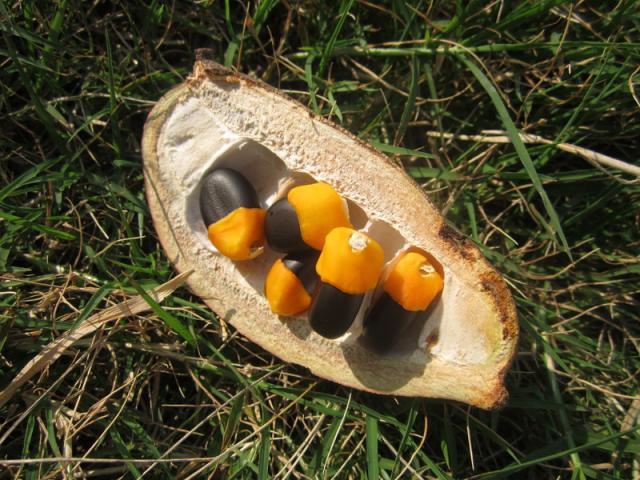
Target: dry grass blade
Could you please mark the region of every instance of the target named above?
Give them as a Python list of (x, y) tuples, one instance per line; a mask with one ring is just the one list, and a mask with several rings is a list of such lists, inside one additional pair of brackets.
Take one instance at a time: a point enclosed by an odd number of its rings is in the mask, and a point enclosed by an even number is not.
[[(88, 318), (74, 329), (66, 332), (43, 348), (35, 357), (26, 364), (4, 390), (0, 391), (0, 407), (4, 405), (15, 393), (20, 387), (36, 374), (56, 361), (62, 354), (68, 348), (81, 338), (93, 332), (104, 324), (117, 319), (138, 314), (152, 308), (142, 296), (137, 296), (110, 307)], [(186, 272), (155, 288), (147, 293), (157, 302), (161, 302), (184, 283), (190, 272)]]
[[(636, 424), (640, 423), (640, 393), (633, 401), (629, 407), (620, 427), (620, 431), (627, 431), (632, 429)], [(633, 478), (640, 478), (640, 454), (636, 454), (632, 462), (632, 472)], [(612, 462), (618, 461), (618, 452), (614, 452), (612, 456)]]
[[(581, 157), (592, 163), (617, 169), (628, 174), (640, 177), (640, 167), (588, 149), (571, 144), (565, 143), (554, 144), (558, 149)], [(487, 132), (479, 135), (454, 134), (442, 132), (428, 131), (426, 136), (450, 139), (488, 143), (510, 143), (511, 141), (506, 132), (496, 131)], [(520, 133), (520, 137), (524, 143), (554, 145), (552, 141), (537, 135)]]

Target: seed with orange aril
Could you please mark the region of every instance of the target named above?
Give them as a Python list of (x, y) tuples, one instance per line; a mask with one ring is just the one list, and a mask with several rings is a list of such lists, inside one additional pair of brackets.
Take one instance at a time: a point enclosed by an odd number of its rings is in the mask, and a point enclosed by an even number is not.
[(265, 230), (268, 243), (274, 250), (287, 253), (303, 251), (311, 248), (321, 251), (327, 234), (336, 227), (352, 227), (349, 221), (347, 207), (345, 202), (331, 186), (322, 182), (312, 184), (297, 186), (290, 190), (285, 198), (280, 199), (269, 208), (265, 224)]
[(234, 170), (223, 168), (212, 171), (204, 178), (199, 199), (201, 213), (211, 242), (221, 254), (235, 260), (249, 260), (261, 254), (264, 249), (265, 238), (264, 231), (264, 221), (266, 212), (260, 207), (256, 191), (244, 176)]
[(272, 266), (267, 276), (265, 284), (265, 295), (273, 312), (279, 315), (286, 316), (298, 315), (309, 308), (317, 279), (317, 275), (315, 271), (315, 264), (318, 254), (314, 251), (302, 254), (290, 254), (282, 259), (278, 259)]
[(383, 265), (384, 255), (382, 248), (377, 242), (365, 234), (349, 228), (340, 227), (332, 230), (326, 237), (323, 248), (316, 266), (316, 270), (321, 280), (320, 286), (311, 306), (309, 317), (311, 327), (322, 336), (329, 338), (337, 338), (347, 331), (355, 319), (362, 303), (365, 293), (376, 286)]
[(266, 211), (259, 208), (247, 208), (241, 207), (236, 209), (228, 215), (208, 227), (208, 236), (210, 240), (220, 253), (233, 260), (248, 260), (256, 257), (263, 252), (264, 236), (263, 226)]
[(393, 300), (408, 311), (421, 311), (426, 309), (443, 288), (443, 278), (426, 256), (416, 252), (408, 252), (402, 256), (392, 269), (384, 284), (384, 291), (388, 293)]
[(364, 320), (363, 342), (375, 351), (382, 353), (389, 351), (397, 342), (402, 334), (418, 316), (420, 312), (425, 311), (443, 289), (444, 283), (442, 275), (426, 255), (412, 251), (403, 254), (393, 266), (385, 281), (383, 294), (374, 305)]

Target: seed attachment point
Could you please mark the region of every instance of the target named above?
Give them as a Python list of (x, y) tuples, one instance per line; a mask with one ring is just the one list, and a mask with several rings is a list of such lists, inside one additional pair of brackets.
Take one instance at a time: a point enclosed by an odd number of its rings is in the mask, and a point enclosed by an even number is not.
[(369, 238), (365, 235), (359, 232), (354, 232), (349, 239), (349, 245), (354, 253), (358, 253), (364, 250), (367, 246), (369, 242)]
[(419, 272), (421, 276), (426, 277), (436, 272), (435, 268), (429, 263), (424, 262), (419, 268)]

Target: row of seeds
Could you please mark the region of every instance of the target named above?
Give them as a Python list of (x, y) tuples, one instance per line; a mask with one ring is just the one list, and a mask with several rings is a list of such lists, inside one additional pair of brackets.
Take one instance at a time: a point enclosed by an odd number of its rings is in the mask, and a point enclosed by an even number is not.
[[(261, 254), (266, 246), (285, 255), (273, 264), (266, 278), (264, 291), (272, 311), (280, 316), (289, 317), (307, 312), (311, 328), (324, 337), (334, 339), (346, 333), (355, 320), (367, 292), (375, 288), (383, 276), (384, 254), (382, 247), (374, 238), (354, 229), (349, 220), (347, 202), (328, 184), (320, 182), (295, 187), (266, 210), (262, 209), (254, 187), (236, 170), (220, 168), (210, 172), (203, 181), (200, 197), (200, 209), (211, 242), (221, 254), (235, 261), (248, 261)], [(374, 302), (364, 318), (363, 343), (379, 353), (392, 349), (401, 333), (420, 313), (427, 309), (443, 288), (443, 276), (425, 254), (410, 250), (402, 253), (391, 264), (390, 271), (385, 272), (382, 293)]]

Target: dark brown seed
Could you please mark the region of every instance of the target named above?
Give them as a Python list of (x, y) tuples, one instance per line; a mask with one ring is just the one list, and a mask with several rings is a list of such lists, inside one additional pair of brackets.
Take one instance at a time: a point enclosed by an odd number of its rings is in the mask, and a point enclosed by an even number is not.
[(311, 250), (306, 252), (289, 254), (282, 259), (283, 263), (290, 271), (296, 275), (303, 285), (308, 294), (313, 296), (318, 280), (318, 274), (316, 273), (315, 266), (320, 253), (312, 250)]
[(331, 339), (336, 338), (344, 334), (352, 324), (355, 319), (364, 298), (364, 294), (352, 295), (345, 293), (329, 284), (321, 282), (317, 293), (313, 300), (310, 310), (309, 317), (310, 324), (314, 331), (323, 336)]
[(392, 298), (388, 293), (384, 292), (365, 317), (364, 322), (364, 332), (361, 340), (364, 345), (377, 353), (387, 353), (397, 344), (402, 334), (405, 330), (416, 318), (420, 312), (418, 311), (407, 311)]
[(221, 168), (211, 171), (203, 180), (199, 200), (201, 212), (204, 222), (208, 226), (220, 220), (238, 208), (259, 208), (260, 206), (256, 191), (246, 178), (239, 173), (233, 170), (225, 168)]
[(302, 252), (308, 250), (309, 246), (302, 240), (298, 219), (295, 210), (286, 198), (282, 198), (276, 202), (268, 209), (265, 221), (265, 232), (268, 244), (274, 250), (285, 253)]

